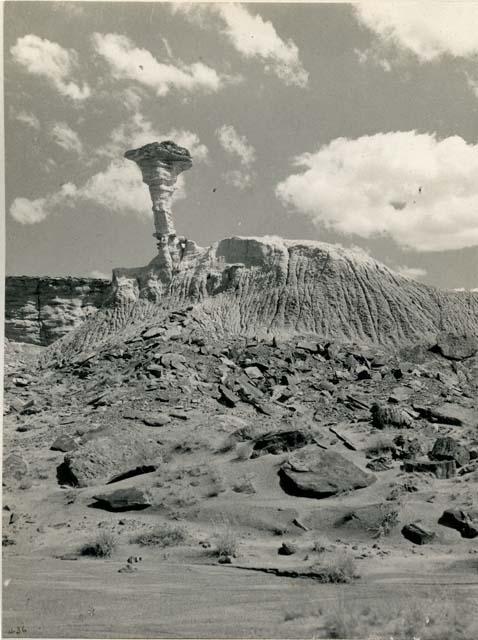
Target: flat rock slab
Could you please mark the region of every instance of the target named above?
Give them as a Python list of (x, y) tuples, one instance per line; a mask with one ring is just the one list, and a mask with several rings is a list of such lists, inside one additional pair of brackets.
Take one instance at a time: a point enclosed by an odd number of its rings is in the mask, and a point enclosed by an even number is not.
[(423, 407), (419, 406), (413, 406), (422, 416), (433, 422), (458, 426), (478, 426), (478, 414), (475, 410), (468, 408), (456, 403), (450, 403), (446, 402), (438, 406)]
[(171, 418), (166, 414), (162, 413), (155, 414), (143, 415), (142, 420), (145, 425), (156, 427), (163, 426), (171, 422)]
[(147, 508), (151, 504), (142, 491), (134, 487), (130, 488), (120, 489), (107, 494), (100, 494), (93, 496), (93, 499), (97, 501), (99, 507), (114, 511), (137, 510)]
[(279, 472), (281, 486), (286, 493), (303, 497), (324, 498), (348, 491), (367, 487), (375, 481), (376, 477), (372, 474), (368, 474), (338, 453), (329, 450), (325, 451), (313, 445), (304, 448), (293, 454), (289, 458), (282, 466)]

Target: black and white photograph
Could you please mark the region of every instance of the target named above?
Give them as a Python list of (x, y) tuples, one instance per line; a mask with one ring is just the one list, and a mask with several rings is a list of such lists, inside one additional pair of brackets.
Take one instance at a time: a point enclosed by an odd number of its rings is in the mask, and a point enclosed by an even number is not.
[(237, 639), (476, 640), (478, 636), (478, 2), (430, 0), (339, 2), (179, 2), (8, 0), (3, 2), (4, 238), (2, 477), (2, 638), (99, 639)]

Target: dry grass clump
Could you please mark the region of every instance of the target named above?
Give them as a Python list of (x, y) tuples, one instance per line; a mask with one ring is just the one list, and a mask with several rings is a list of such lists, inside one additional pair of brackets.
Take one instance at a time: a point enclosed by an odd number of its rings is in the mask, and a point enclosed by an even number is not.
[(117, 539), (111, 532), (102, 532), (91, 542), (84, 544), (80, 549), (80, 555), (101, 558), (110, 558), (117, 545)]
[(373, 638), (377, 640), (416, 640), (475, 640), (478, 636), (478, 621), (474, 615), (474, 609), (471, 603), (463, 602), (457, 603), (447, 599), (446, 595), (442, 597), (427, 598), (410, 601), (401, 604), (384, 600), (373, 605), (360, 606), (340, 601), (338, 606), (326, 615), (319, 638)]
[(355, 561), (351, 555), (347, 553), (335, 552), (319, 563), (313, 566), (313, 570), (317, 573), (317, 579), (323, 583), (330, 583), (343, 584), (348, 583), (358, 577), (358, 573)]
[(367, 456), (372, 458), (381, 454), (386, 454), (392, 451), (395, 447), (392, 438), (384, 436), (378, 435), (370, 439), (368, 446), (364, 449)]
[(314, 540), (312, 548), (312, 551), (316, 553), (323, 553), (327, 551), (331, 548), (331, 543), (329, 539), (325, 536), (319, 536)]
[(237, 535), (230, 522), (227, 518), (223, 518), (220, 522), (216, 524), (216, 531), (215, 536), (216, 540), (215, 555), (219, 557), (223, 557), (227, 556), (231, 557), (235, 557), (237, 553), (239, 544)]
[(392, 510), (385, 513), (378, 523), (370, 529), (373, 537), (379, 539), (390, 535), (399, 522), (399, 514), (397, 510)]
[(181, 545), (187, 540), (187, 532), (181, 527), (167, 524), (165, 525), (159, 525), (148, 531), (142, 533), (133, 539), (133, 542), (145, 546), (154, 546), (162, 548)]

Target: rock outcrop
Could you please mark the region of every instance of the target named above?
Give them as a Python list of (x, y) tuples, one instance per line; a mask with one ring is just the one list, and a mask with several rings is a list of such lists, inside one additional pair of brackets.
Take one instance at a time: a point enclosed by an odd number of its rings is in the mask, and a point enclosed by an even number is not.
[(5, 282), (5, 335), (9, 340), (45, 346), (60, 338), (91, 316), (104, 304), (110, 293), (110, 284), (109, 280), (86, 278), (68, 278), (9, 276)]
[[(286, 240), (276, 237), (229, 237), (202, 249), (191, 241), (177, 237), (171, 213), (175, 184), (179, 174), (193, 165), (188, 150), (168, 142), (154, 143), (126, 152), (125, 156), (138, 164), (151, 194), (159, 254), (145, 267), (114, 270), (111, 295), (108, 306), (58, 345), (63, 358), (106, 340), (120, 331), (136, 333), (146, 330), (170, 311), (191, 307), (187, 323), (209, 330), (214, 335), (242, 335), (263, 337), (314, 334), (322, 340), (336, 340), (397, 346), (428, 341), (430, 346), (437, 345), (437, 335), (461, 335), (459, 344), (442, 343), (440, 348), (467, 356), (478, 335), (478, 294), (444, 291), (405, 278), (363, 253), (316, 241)], [(43, 322), (42, 333), (56, 336), (62, 331), (51, 331)]]

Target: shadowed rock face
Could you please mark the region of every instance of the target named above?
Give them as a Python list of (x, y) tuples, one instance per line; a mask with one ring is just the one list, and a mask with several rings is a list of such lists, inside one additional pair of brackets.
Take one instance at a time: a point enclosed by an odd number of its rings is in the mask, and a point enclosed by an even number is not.
[(104, 304), (111, 292), (111, 283), (107, 280), (84, 278), (59, 278), (16, 276), (8, 276), (5, 281), (5, 335), (10, 340), (45, 346), (60, 338), (81, 324)]

